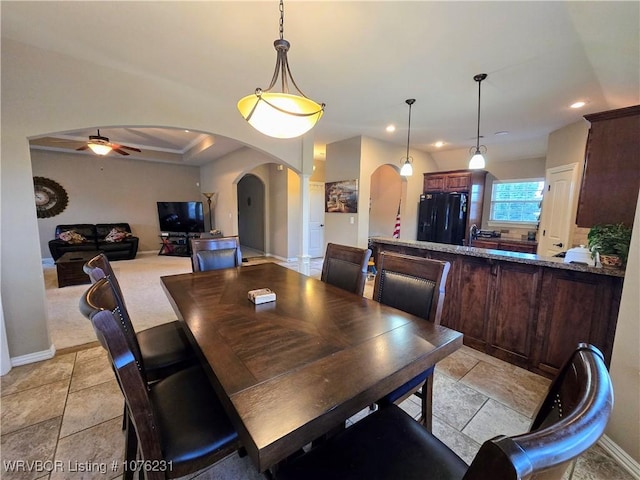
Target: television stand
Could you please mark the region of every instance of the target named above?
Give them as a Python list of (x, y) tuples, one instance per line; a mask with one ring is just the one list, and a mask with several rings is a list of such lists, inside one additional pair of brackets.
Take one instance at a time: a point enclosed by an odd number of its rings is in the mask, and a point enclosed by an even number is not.
[(191, 256), (191, 247), (190, 242), (191, 238), (199, 238), (200, 233), (163, 233), (159, 236), (161, 240), (161, 247), (157, 255), (189, 257)]

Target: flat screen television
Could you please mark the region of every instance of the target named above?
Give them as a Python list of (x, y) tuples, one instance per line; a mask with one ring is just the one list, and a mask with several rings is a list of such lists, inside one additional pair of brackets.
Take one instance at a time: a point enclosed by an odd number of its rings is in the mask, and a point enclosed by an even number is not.
[(204, 223), (203, 206), (202, 202), (191, 201), (189, 202), (157, 202), (157, 206), (160, 230), (163, 232), (188, 233), (193, 233), (204, 232)]

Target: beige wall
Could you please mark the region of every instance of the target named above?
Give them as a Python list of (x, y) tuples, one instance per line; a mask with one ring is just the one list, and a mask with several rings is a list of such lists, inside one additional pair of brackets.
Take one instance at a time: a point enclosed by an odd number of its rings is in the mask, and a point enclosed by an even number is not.
[(63, 185), (69, 197), (69, 204), (61, 214), (54, 217), (37, 220), (40, 240), (40, 250), (43, 258), (51, 257), (47, 242), (54, 238), (55, 227), (59, 224), (128, 222), (134, 234), (140, 238), (139, 251), (159, 250), (159, 228), (156, 201), (203, 201), (199, 185), (200, 179), (200, 167), (186, 166), (128, 160), (117, 156), (100, 157), (93, 155), (74, 154), (37, 150), (31, 150), (33, 175), (50, 178)]
[(609, 424), (605, 433), (619, 446), (637, 462), (640, 463), (640, 324), (639, 316), (640, 302), (640, 195), (637, 203), (627, 268), (626, 271), (613, 351), (610, 371), (614, 390), (614, 409)]

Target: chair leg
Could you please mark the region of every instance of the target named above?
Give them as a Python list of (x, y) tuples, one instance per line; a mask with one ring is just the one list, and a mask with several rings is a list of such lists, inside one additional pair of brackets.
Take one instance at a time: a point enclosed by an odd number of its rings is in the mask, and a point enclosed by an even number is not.
[(125, 406), (125, 417), (123, 420), (125, 427), (125, 469), (123, 475), (123, 480), (133, 480), (134, 478), (135, 471), (132, 467), (134, 466), (137, 459), (138, 440), (127, 410)]
[(430, 374), (427, 378), (422, 388), (421, 409), (421, 422), (430, 433), (432, 430), (432, 411), (433, 389), (433, 374)]

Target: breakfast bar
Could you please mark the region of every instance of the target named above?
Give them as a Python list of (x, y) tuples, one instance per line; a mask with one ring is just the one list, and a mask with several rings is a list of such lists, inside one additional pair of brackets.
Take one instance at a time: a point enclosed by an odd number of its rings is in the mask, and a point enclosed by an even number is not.
[(374, 237), (369, 240), (374, 253), (386, 250), (445, 261), (451, 265), (446, 285), (446, 294), (441, 323), (464, 334), (464, 343), (473, 348), (550, 378), (556, 375), (563, 362), (578, 342), (589, 342), (602, 350), (608, 366), (611, 357), (625, 270), (617, 268), (597, 268), (575, 263), (565, 263), (562, 258), (546, 257), (530, 254), (463, 246), (381, 237)]

